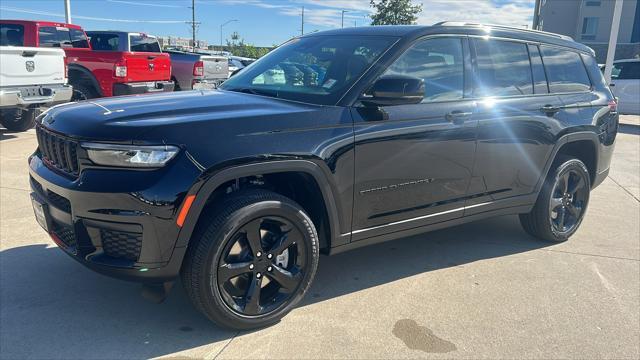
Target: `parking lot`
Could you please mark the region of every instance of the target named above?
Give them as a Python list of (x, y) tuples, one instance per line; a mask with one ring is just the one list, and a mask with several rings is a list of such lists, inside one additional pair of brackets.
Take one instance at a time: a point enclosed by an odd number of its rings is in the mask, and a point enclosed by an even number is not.
[(588, 213), (578, 233), (564, 244), (542, 243), (525, 234), (515, 216), (502, 217), (355, 250), (332, 257), (321, 257), (317, 279), (302, 304), (275, 326), (252, 332), (227, 332), (215, 326), (194, 310), (178, 282), (166, 302), (156, 305), (142, 299), (138, 285), (104, 277), (81, 266), (59, 250), (35, 222), (31, 208), (26, 157), (37, 147), (34, 130), (14, 134), (0, 128), (0, 307), (0, 359), (47, 358), (76, 359), (101, 359), (162, 357), (171, 358), (579, 358), (639, 358), (640, 349), (640, 116), (624, 116), (609, 178), (593, 192)]

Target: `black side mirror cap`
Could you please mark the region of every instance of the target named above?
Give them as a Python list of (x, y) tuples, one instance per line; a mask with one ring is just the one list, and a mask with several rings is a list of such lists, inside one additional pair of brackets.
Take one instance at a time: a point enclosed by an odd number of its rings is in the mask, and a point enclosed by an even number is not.
[(390, 75), (382, 77), (376, 81), (366, 94), (359, 99), (366, 106), (387, 106), (411, 104), (415, 104), (419, 103), (424, 99), (425, 89), (424, 79), (403, 75)]

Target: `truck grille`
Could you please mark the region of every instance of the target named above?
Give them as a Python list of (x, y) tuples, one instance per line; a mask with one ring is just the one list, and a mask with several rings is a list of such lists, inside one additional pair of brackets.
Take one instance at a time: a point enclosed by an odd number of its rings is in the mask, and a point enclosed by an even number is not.
[(79, 170), (77, 155), (77, 151), (78, 143), (70, 139), (46, 130), (41, 126), (37, 126), (36, 131), (39, 147), (44, 161), (47, 166), (51, 167), (73, 176), (78, 176)]

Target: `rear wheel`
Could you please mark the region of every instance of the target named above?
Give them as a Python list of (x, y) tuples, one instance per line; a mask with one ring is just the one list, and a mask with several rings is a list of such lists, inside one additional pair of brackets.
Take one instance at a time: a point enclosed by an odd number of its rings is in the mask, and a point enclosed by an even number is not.
[(34, 127), (38, 111), (37, 109), (9, 109), (5, 110), (1, 110), (0, 117), (0, 121), (4, 127), (11, 131), (25, 131)]
[(82, 82), (72, 83), (73, 89), (72, 101), (78, 101), (87, 100), (99, 97), (98, 93), (93, 86), (84, 81)]
[(196, 307), (211, 320), (224, 327), (236, 329), (248, 329), (262, 327), (276, 322), (284, 316), (301, 300), (311, 284), (317, 268), (319, 254), (317, 233), (311, 220), (301, 207), (290, 199), (268, 191), (258, 190), (249, 190), (234, 195), (204, 216), (208, 223), (194, 238), (195, 242), (190, 245), (181, 274), (186, 291)]
[(558, 158), (555, 169), (546, 180), (535, 205), (530, 213), (520, 215), (520, 220), (523, 227), (529, 234), (546, 241), (559, 242), (565, 241), (578, 230), (584, 216), (589, 202), (591, 184), (588, 171), (583, 162), (577, 159), (566, 157)]

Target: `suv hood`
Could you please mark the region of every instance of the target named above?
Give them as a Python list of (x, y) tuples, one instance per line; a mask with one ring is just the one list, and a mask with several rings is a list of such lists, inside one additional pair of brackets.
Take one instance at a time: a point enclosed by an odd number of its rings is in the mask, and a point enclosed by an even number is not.
[[(253, 121), (267, 117), (310, 111), (320, 108), (318, 106), (302, 104), (278, 99), (235, 92), (213, 90), (211, 91), (194, 91), (108, 98), (61, 105), (52, 108), (42, 117), (42, 125), (52, 130), (74, 138), (86, 140), (125, 142), (144, 140), (143, 135), (157, 129), (179, 125), (180, 129), (188, 126), (194, 133), (205, 123), (209, 125), (213, 121), (231, 119), (235, 121)], [(155, 139), (159, 141), (169, 139)]]

